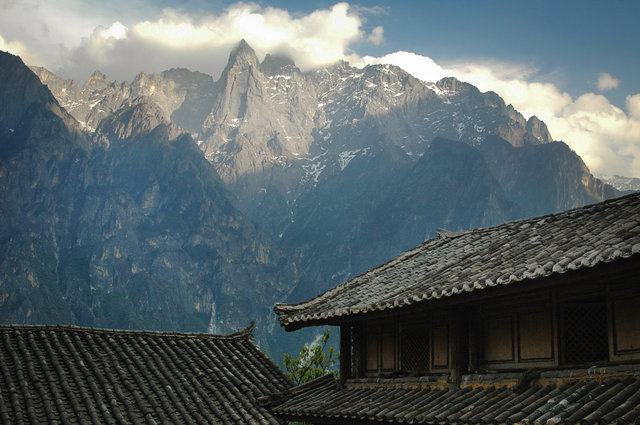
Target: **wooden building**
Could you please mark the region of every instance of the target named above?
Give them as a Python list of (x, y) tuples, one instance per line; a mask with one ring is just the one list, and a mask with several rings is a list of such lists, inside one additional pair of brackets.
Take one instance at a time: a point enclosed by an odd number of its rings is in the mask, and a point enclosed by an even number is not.
[(272, 424), (283, 423), (258, 403), (260, 397), (285, 390), (293, 385), (280, 369), (252, 343), (251, 327), (234, 334), (226, 335), (94, 329), (70, 326), (34, 325), (0, 325), (0, 424)]
[(326, 378), (281, 393), (268, 403), (274, 413), (281, 418), (318, 423), (439, 423), (484, 424), (520, 423), (542, 425), (573, 424), (640, 423), (640, 410), (640, 193), (566, 212), (507, 223), (499, 226), (458, 233), (442, 231), (439, 236), (313, 299), (294, 305), (277, 304), (274, 308), (286, 330), (319, 325), (340, 326), (341, 382)]

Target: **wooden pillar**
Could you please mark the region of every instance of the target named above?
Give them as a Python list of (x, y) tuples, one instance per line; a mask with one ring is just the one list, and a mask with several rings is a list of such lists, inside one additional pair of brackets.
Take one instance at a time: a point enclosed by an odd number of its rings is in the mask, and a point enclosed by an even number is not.
[(341, 325), (340, 328), (340, 380), (343, 384), (347, 378), (348, 380), (351, 376), (351, 368), (352, 364), (351, 353), (351, 327), (348, 325)]
[(467, 371), (470, 373), (476, 372), (478, 369), (480, 359), (481, 337), (481, 322), (477, 313), (476, 315), (476, 310), (472, 310), (468, 316), (467, 320), (468, 336), (468, 364)]
[(462, 376), (467, 373), (468, 369), (467, 370), (469, 356), (467, 316), (464, 312), (459, 310), (455, 312), (452, 329), (451, 344), (452, 351), (451, 380), (454, 385), (459, 386)]

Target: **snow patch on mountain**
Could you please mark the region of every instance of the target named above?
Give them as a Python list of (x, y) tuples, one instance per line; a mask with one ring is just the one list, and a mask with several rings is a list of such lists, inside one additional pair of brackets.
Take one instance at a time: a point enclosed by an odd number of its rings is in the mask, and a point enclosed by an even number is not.
[(620, 176), (618, 175), (599, 175), (595, 177), (597, 177), (604, 182), (608, 184), (621, 191), (640, 191), (640, 178)]
[(361, 150), (362, 149), (357, 149), (359, 150), (344, 151), (339, 154), (338, 159), (341, 171), (345, 169), (346, 167), (351, 161)]
[(303, 169), (307, 172), (308, 177), (309, 177), (316, 183), (318, 183), (321, 174), (326, 167), (326, 163), (320, 162), (317, 162), (306, 165), (303, 165)]

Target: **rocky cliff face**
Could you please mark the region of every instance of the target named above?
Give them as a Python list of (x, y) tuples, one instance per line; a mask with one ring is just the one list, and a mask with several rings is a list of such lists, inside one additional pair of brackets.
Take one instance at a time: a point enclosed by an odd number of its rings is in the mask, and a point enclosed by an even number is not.
[(616, 175), (610, 175), (608, 176), (599, 176), (600, 180), (609, 185), (624, 193), (629, 193), (635, 191), (640, 191), (640, 178), (627, 177)]
[[(206, 156), (215, 166), (223, 180), (233, 185), (237, 194), (245, 204), (264, 189), (264, 180), (278, 179), (278, 174), (282, 175), (278, 190), (285, 193), (296, 188), (301, 177), (299, 166), (283, 177), (280, 169), (289, 165), (298, 157), (307, 155), (313, 139), (312, 132), (314, 125), (312, 112), (317, 103), (311, 87), (305, 84), (305, 76), (292, 66), (270, 58), (262, 68), (252, 48), (243, 41), (230, 55), (229, 62), (216, 86), (214, 105), (203, 124), (200, 138), (204, 142), (200, 145)], [(273, 167), (278, 169), (273, 176)], [(263, 73), (261, 68), (270, 73)]]
[(595, 178), (590, 172), (580, 157), (563, 142), (554, 142), (538, 145), (532, 145), (515, 148), (502, 139), (495, 137), (488, 137), (479, 148), (487, 159), (492, 171), (509, 197), (524, 209), (527, 215), (532, 216), (599, 202), (605, 199), (617, 196), (619, 191)]
[(2, 52), (0, 59), (0, 128), (8, 130), (0, 136), (0, 264), (0, 315), (4, 322), (70, 320), (70, 311), (61, 304), (58, 246), (70, 231), (70, 222), (62, 217), (73, 217), (77, 211), (75, 205), (75, 187), (81, 186), (90, 152), (89, 143), (84, 134), (74, 125), (75, 121), (59, 105), (34, 74), (28, 71), (20, 59)]
[[(303, 264), (311, 264), (308, 274), (323, 277), (317, 281), (325, 285), (311, 290), (320, 291), (385, 262), (402, 252), (418, 245), (428, 238), (435, 237), (438, 229), (443, 228), (453, 231), (494, 225), (524, 215), (522, 209), (509, 199), (491, 171), (481, 152), (461, 142), (438, 138), (433, 141), (423, 156), (415, 163), (409, 160), (400, 149), (377, 151), (353, 159), (341, 174), (319, 185), (312, 191), (301, 196), (296, 203), (295, 213), (282, 234), (282, 244), (302, 251)], [(295, 294), (301, 298), (310, 295), (301, 288)]]
[(244, 326), (250, 319), (258, 322), (257, 340), (269, 347), (275, 319), (271, 313), (272, 302), (284, 298), (295, 279), (295, 265), (235, 207), (230, 195), (211, 164), (203, 156), (191, 136), (167, 119), (162, 107), (143, 96), (102, 119), (90, 141), (77, 122), (62, 109), (35, 76), (15, 57), (4, 53), (0, 57), (0, 105), (20, 105), (2, 116), (1, 126), (12, 130), (2, 139), (0, 163), (0, 253), (0, 321), (22, 323), (68, 323), (103, 327), (190, 330), (224, 332)]
[(80, 90), (70, 82), (58, 81), (41, 69), (36, 70), (64, 106), (92, 132), (100, 120), (136, 97), (147, 96), (176, 124), (196, 135), (200, 147), (223, 179), (237, 195), (244, 208), (254, 212), (266, 191), (277, 191), (287, 203), (314, 187), (319, 181), (341, 172), (349, 161), (374, 146), (391, 144), (400, 148), (416, 162), (435, 137), (443, 137), (477, 146), (489, 135), (497, 135), (515, 146), (549, 143), (551, 137), (545, 125), (534, 117), (527, 120), (494, 93), (482, 93), (471, 85), (448, 77), (434, 84), (419, 81), (401, 69), (387, 65), (368, 66), (361, 70), (342, 63), (304, 74), (288, 58), (268, 56), (261, 63), (252, 48), (242, 40), (230, 55), (228, 64), (216, 84), (210, 77), (184, 70), (174, 70), (152, 75), (141, 74), (131, 83), (107, 82), (102, 74), (96, 72)]
[(41, 67), (30, 67), (33, 71), (55, 96), (59, 103), (91, 134), (95, 131), (100, 121), (141, 96), (147, 97), (159, 107), (165, 116), (184, 129), (194, 134), (198, 133), (205, 117), (212, 106), (213, 86), (213, 79), (208, 75), (183, 69), (173, 69), (157, 74), (140, 73), (131, 83), (123, 82), (109, 81), (105, 75), (96, 70), (82, 87), (72, 80), (65, 80)]

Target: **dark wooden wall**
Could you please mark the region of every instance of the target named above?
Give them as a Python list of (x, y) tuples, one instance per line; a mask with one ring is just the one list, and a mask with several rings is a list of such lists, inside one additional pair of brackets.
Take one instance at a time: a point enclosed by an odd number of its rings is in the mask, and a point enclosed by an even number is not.
[(640, 359), (640, 285), (615, 279), (610, 281), (582, 282), (578, 284), (557, 288), (552, 288), (472, 302), (467, 305), (396, 315), (382, 319), (362, 321), (342, 326), (342, 332), (350, 335), (341, 339), (341, 352), (349, 351), (343, 360), (349, 363), (341, 368), (341, 372), (351, 377), (378, 376), (382, 374), (417, 375), (451, 373), (453, 380), (465, 373), (487, 370), (527, 369), (535, 367), (554, 367), (586, 363)]

